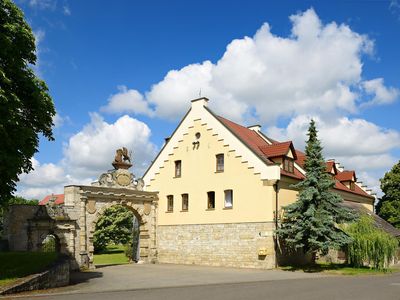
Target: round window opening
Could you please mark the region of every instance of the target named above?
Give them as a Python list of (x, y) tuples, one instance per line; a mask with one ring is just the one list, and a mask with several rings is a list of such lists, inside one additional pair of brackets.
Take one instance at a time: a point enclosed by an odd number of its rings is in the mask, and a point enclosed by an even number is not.
[(196, 139), (199, 139), (201, 136), (200, 132), (197, 132), (195, 135)]

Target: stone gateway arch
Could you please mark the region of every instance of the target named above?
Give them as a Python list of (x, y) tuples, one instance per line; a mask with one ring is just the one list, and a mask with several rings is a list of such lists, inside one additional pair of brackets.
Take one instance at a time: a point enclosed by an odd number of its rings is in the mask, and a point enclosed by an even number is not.
[(134, 175), (127, 170), (131, 167), (130, 156), (126, 148), (118, 149), (113, 163), (114, 169), (102, 174), (96, 182), (89, 186), (83, 185), (72, 185), (64, 187), (64, 205), (57, 205), (51, 200), (44, 206), (15, 205), (11, 207), (5, 223), (5, 231), (11, 251), (34, 251), (39, 250), (44, 238), (49, 234), (54, 235), (59, 243), (60, 252), (71, 256), (71, 269), (84, 268), (94, 268), (93, 257), (94, 250), (93, 239), (96, 223), (106, 209), (115, 205), (121, 205), (132, 211), (139, 223), (139, 262), (146, 263), (157, 263), (157, 243), (156, 234), (158, 199), (158, 193), (143, 191), (143, 183), (141, 179), (136, 180)]

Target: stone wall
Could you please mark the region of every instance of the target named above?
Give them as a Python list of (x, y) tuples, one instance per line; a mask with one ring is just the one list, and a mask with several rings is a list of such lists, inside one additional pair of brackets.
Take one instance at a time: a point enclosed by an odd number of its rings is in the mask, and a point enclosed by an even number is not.
[(14, 284), (10, 286), (5, 286), (0, 289), (0, 295), (11, 294), (26, 291), (51, 288), (65, 286), (69, 284), (70, 280), (70, 265), (68, 256), (62, 257), (53, 265), (47, 270), (41, 273), (31, 275), (26, 277)]
[(215, 224), (179, 225), (172, 225), (158, 226), (157, 237), (158, 235), (158, 260), (162, 263), (191, 264), (201, 265), (220, 266), (251, 268), (270, 269), (275, 267), (274, 237), (273, 236), (274, 224), (270, 222), (264, 223), (237, 223)]

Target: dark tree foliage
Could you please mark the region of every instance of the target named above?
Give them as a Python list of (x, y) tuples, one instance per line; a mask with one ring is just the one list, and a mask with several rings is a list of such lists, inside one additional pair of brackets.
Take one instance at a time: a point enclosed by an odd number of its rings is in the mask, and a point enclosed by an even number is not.
[(386, 173), (384, 177), (380, 180), (381, 184), (381, 189), (384, 194), (376, 206), (377, 214), (397, 228), (400, 228), (400, 161), (395, 165), (394, 165), (390, 171)]
[(10, 0), (0, 0), (0, 142), (0, 203), (10, 198), (15, 189), (19, 174), (32, 170), (31, 158), (38, 150), (39, 134), (43, 134), (48, 140), (53, 140), (52, 131), (52, 119), (56, 112), (46, 84), (35, 75), (31, 67), (36, 63), (35, 44), (35, 39), (31, 29), (24, 19), (22, 11)]
[(125, 244), (132, 241), (133, 237), (133, 221), (134, 216), (132, 212), (126, 208), (120, 205), (115, 205), (105, 210), (103, 214), (99, 219), (96, 224), (93, 242), (94, 242), (94, 247), (96, 252), (100, 251), (105, 249), (107, 245), (112, 244)]
[(297, 201), (285, 207), (284, 208), (284, 219), (280, 227), (277, 231), (277, 235), (290, 249), (302, 249), (304, 253), (310, 253), (314, 254), (319, 251), (323, 254), (327, 253), (329, 249), (339, 249), (352, 241), (348, 235), (338, 228), (337, 224), (353, 221), (355, 217), (351, 211), (339, 204), (343, 201), (339, 195), (331, 190), (334, 186), (334, 181), (329, 173), (326, 172), (326, 165), (322, 152), (322, 147), (317, 135), (317, 131), (314, 120), (312, 120), (309, 127), (308, 134), (309, 138), (305, 149), (306, 155), (305, 165), (306, 179), (293, 186), (299, 189), (299, 197)]

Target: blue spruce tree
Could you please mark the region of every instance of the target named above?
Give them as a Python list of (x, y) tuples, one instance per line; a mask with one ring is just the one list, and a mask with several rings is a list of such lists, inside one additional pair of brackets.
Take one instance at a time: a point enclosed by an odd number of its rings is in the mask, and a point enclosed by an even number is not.
[(353, 212), (341, 205), (343, 200), (340, 196), (332, 190), (335, 184), (333, 178), (326, 170), (326, 164), (322, 152), (322, 147), (317, 135), (317, 131), (314, 120), (311, 120), (308, 132), (308, 139), (305, 151), (306, 157), (304, 168), (306, 172), (306, 179), (293, 186), (299, 190), (299, 196), (297, 201), (285, 207), (284, 208), (284, 219), (277, 231), (277, 236), (287, 246), (291, 249), (302, 249), (304, 253), (311, 253), (314, 259), (317, 252), (324, 254), (328, 253), (329, 249), (338, 249), (351, 242), (351, 238), (344, 232), (338, 228), (338, 224), (350, 222), (354, 220), (356, 216)]

